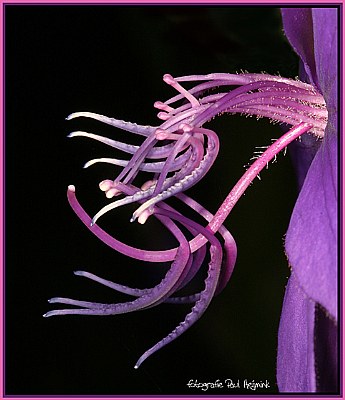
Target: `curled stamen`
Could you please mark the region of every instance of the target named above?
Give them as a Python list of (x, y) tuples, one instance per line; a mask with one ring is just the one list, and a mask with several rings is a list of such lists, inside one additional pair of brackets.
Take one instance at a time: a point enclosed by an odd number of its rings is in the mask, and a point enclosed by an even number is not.
[(208, 172), (216, 158), (219, 150), (219, 141), (217, 135), (213, 131), (202, 128), (196, 128), (194, 132), (204, 134), (208, 137), (207, 149), (205, 156), (192, 172), (176, 182), (174, 184), (150, 199), (143, 204), (134, 212), (130, 221), (132, 222), (136, 220), (144, 210), (165, 199), (186, 190), (197, 183)]
[(105, 192), (107, 198), (109, 198), (109, 199), (119, 195), (123, 193), (122, 192), (118, 187), (118, 185), (111, 180), (105, 180), (99, 183), (99, 187), (101, 191)]
[(121, 129), (127, 131), (141, 135), (148, 136), (155, 131), (156, 127), (139, 125), (135, 123), (132, 123), (121, 120), (116, 119), (107, 117), (103, 115), (98, 114), (89, 112), (77, 112), (69, 115), (65, 120), (71, 120), (76, 118), (83, 117), (94, 119), (107, 124)]
[[(177, 154), (184, 148), (186, 143), (188, 142), (191, 137), (191, 130), (189, 127), (184, 130), (182, 135), (174, 135), (176, 138), (176, 143), (168, 157), (163, 168), (162, 169), (154, 191), (153, 196), (156, 196), (160, 192), (168, 173), (171, 169), (171, 165), (175, 165), (177, 159), (176, 158)], [(183, 125), (182, 128), (186, 128)], [(171, 139), (171, 137), (167, 136)]]
[(123, 170), (118, 176), (115, 180), (118, 181), (122, 181), (126, 184), (132, 182), (136, 176), (140, 167), (140, 165), (146, 157), (147, 155), (154, 146), (156, 144), (157, 140), (155, 136), (155, 130), (145, 140), (140, 149), (136, 152)]
[(128, 153), (134, 154), (139, 148), (139, 146), (132, 145), (125, 143), (106, 138), (101, 136), (86, 132), (82, 131), (74, 131), (76, 132), (72, 132), (66, 137), (70, 138), (77, 137), (85, 137), (96, 140), (114, 148), (121, 150)]
[[(112, 140), (105, 137), (86, 132), (82, 131), (75, 131), (66, 136), (70, 138), (77, 137), (84, 137), (96, 140), (112, 147), (123, 151), (127, 153), (133, 154), (137, 152), (140, 148), (140, 146), (133, 145), (126, 143)], [(172, 146), (172, 144), (162, 146), (153, 148), (147, 153), (146, 158), (155, 159), (167, 157), (170, 153)]]
[(154, 104), (154, 107), (161, 110), (170, 113), (168, 112), (173, 112), (174, 110), (175, 109), (171, 107), (164, 103), (160, 101), (156, 101)]
[[(205, 157), (202, 160), (202, 144), (200, 140), (190, 137), (190, 133), (188, 132), (183, 135), (179, 135), (179, 140), (174, 151), (170, 154), (161, 171), (159, 178), (155, 187), (146, 188), (122, 199), (114, 202), (104, 207), (93, 217), (91, 225), (92, 227), (98, 219), (106, 213), (114, 209), (124, 205), (143, 200), (152, 196), (151, 203), (142, 208), (139, 212), (131, 221), (132, 222), (147, 208), (159, 201), (169, 197), (180, 191), (185, 187), (190, 186), (205, 175), (213, 163), (218, 153), (219, 145), (217, 136), (209, 133), (206, 133), (211, 136), (208, 142), (208, 146)], [(183, 155), (175, 159), (175, 163), (172, 162), (175, 156), (184, 146), (186, 139), (191, 143), (193, 155), (183, 169), (170, 178), (166, 178), (168, 172), (172, 170), (172, 165), (179, 165), (179, 162)], [(150, 207), (150, 211), (144, 214), (140, 219), (140, 223), (144, 223), (149, 216), (155, 211)], [(200, 128), (196, 133), (205, 132), (207, 131)]]
[(52, 303), (60, 303), (74, 305), (85, 308), (83, 309), (74, 309), (56, 310), (46, 313), (45, 317), (56, 315), (76, 314), (81, 315), (113, 315), (131, 312), (150, 307), (163, 301), (170, 296), (172, 290), (179, 282), (181, 276), (184, 277), (185, 267), (189, 261), (190, 251), (187, 240), (180, 230), (172, 220), (163, 216), (168, 212), (162, 212), (162, 217), (166, 226), (178, 240), (180, 244), (176, 258), (173, 262), (171, 267), (166, 274), (162, 281), (148, 292), (134, 300), (124, 303), (110, 304), (86, 302), (76, 300), (61, 298), (54, 298), (49, 301)]
[[(98, 159), (93, 159), (84, 164), (84, 168), (87, 168), (97, 163), (106, 163), (119, 166), (126, 167), (130, 161), (112, 158), (96, 158)], [(162, 162), (141, 163), (138, 168), (140, 171), (153, 172), (161, 172), (164, 167), (167, 163), (162, 161)], [(173, 165), (169, 165), (169, 172), (176, 171), (178, 170), (186, 163), (190, 156), (190, 153), (186, 152), (188, 153), (184, 153), (175, 159), (175, 163)]]
[(192, 107), (196, 107), (200, 105), (198, 100), (185, 89), (169, 74), (165, 74), (163, 77), (164, 82), (165, 82), (171, 86), (176, 90), (182, 94), (191, 104)]
[(142, 363), (142, 362), (161, 348), (177, 338), (199, 319), (206, 310), (212, 299), (217, 287), (221, 267), (222, 255), (222, 248), (219, 242), (211, 232), (192, 221), (186, 218), (171, 212), (164, 210), (163, 214), (173, 219), (186, 223), (195, 230), (199, 230), (207, 239), (211, 243), (210, 253), (211, 257), (207, 277), (205, 281), (205, 288), (200, 294), (200, 296), (192, 310), (185, 318), (183, 322), (178, 325), (170, 334), (148, 350), (141, 356), (135, 365), (136, 370)]

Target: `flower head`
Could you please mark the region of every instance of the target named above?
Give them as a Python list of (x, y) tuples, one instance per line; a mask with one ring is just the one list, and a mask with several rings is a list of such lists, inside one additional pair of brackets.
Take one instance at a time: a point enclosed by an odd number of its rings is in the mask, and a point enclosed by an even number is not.
[[(165, 102), (156, 102), (154, 106), (159, 110), (158, 118), (163, 121), (159, 126), (143, 126), (87, 112), (80, 112), (70, 115), (67, 119), (82, 117), (92, 118), (113, 126), (144, 137), (142, 146), (135, 146), (90, 133), (80, 131), (71, 133), (70, 137), (82, 136), (98, 141), (132, 155), (129, 160), (102, 158), (89, 161), (85, 167), (101, 162), (110, 163), (123, 168), (116, 178), (104, 180), (98, 185), (108, 199), (121, 196), (121, 198), (106, 205), (91, 219), (76, 199), (74, 185), (68, 187), (68, 199), (73, 209), (86, 226), (106, 244), (131, 257), (150, 262), (172, 261), (171, 268), (159, 285), (149, 289), (136, 289), (114, 283), (84, 271), (77, 271), (76, 275), (83, 276), (131, 296), (134, 300), (117, 304), (105, 304), (68, 299), (59, 297), (51, 299), (50, 303), (61, 303), (79, 307), (48, 312), (45, 316), (72, 314), (101, 315), (111, 315), (141, 310), (166, 302), (178, 304), (185, 303), (195, 303), (190, 313), (170, 334), (148, 350), (135, 365), (136, 368), (150, 355), (182, 334), (204, 313), (213, 297), (223, 289), (230, 278), (236, 259), (236, 244), (231, 234), (222, 224), (242, 194), (263, 168), (294, 140), (307, 132), (319, 139), (323, 137), (328, 115), (324, 99), (312, 85), (295, 80), (263, 74), (235, 74), (216, 73), (207, 75), (197, 75), (174, 78), (168, 74), (163, 77), (164, 81), (179, 93)], [(258, 156), (229, 194), (214, 217), (201, 205), (183, 193), (202, 179), (212, 166), (218, 154), (220, 140), (214, 131), (202, 127), (206, 122), (223, 113), (253, 115), (259, 118), (266, 117), (274, 121), (290, 125), (291, 129)], [(129, 221), (137, 221), (142, 224), (152, 215), (157, 218), (178, 241), (179, 246), (173, 250), (149, 251), (131, 247), (113, 238), (98, 226), (98, 219), (108, 212), (126, 204), (135, 202), (140, 204)], [(203, 291), (186, 296), (181, 296), (177, 293), (192, 280), (202, 264), (208, 247), (210, 254), (209, 268)], [(208, 223), (207, 227), (201, 226), (165, 203), (173, 195), (201, 215)], [(186, 228), (195, 238), (188, 242), (180, 227)], [(141, 171), (152, 174), (151, 179), (140, 180)], [(195, 86), (187, 90), (181, 85), (186, 82), (196, 82)]]

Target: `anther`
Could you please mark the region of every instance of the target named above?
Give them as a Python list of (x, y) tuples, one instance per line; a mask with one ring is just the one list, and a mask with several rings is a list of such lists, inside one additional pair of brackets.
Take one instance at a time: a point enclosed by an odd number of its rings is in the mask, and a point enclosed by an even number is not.
[(154, 107), (161, 110), (166, 112), (170, 112), (175, 111), (173, 110), (175, 109), (170, 106), (160, 101), (157, 101), (154, 103)]
[(139, 215), (138, 219), (138, 223), (142, 224), (146, 224), (145, 223), (149, 217), (150, 216), (152, 215), (154, 211), (153, 212), (153, 207), (151, 207), (145, 210)]
[(103, 181), (99, 183), (99, 187), (101, 191), (107, 191), (111, 188), (113, 187), (113, 181), (108, 179), (107, 180), (103, 180)]
[(171, 117), (168, 113), (164, 112), (159, 112), (157, 115), (158, 118), (165, 121), (169, 119)]
[(117, 196), (122, 193), (121, 191), (115, 188), (112, 188), (106, 191), (106, 197), (109, 199), (115, 197), (113, 196)]
[(115, 196), (117, 196), (122, 193), (122, 191), (116, 188), (116, 186), (112, 180), (105, 180), (101, 182), (100, 181), (99, 186), (100, 190), (105, 192), (107, 198), (112, 198)]

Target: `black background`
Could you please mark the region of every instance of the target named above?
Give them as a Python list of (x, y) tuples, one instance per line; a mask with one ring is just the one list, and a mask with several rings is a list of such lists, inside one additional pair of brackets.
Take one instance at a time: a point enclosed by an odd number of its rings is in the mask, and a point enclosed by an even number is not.
[[(42, 314), (53, 308), (46, 302), (50, 297), (63, 296), (93, 301), (116, 302), (125, 299), (107, 288), (72, 274), (73, 270), (84, 269), (108, 279), (135, 287), (146, 287), (155, 283), (163, 276), (166, 266), (132, 260), (113, 251), (92, 235), (71, 211), (66, 198), (67, 184), (76, 184), (79, 200), (91, 216), (106, 203), (97, 186), (101, 180), (115, 177), (114, 168), (101, 164), (83, 171), (82, 164), (94, 157), (111, 157), (114, 153), (110, 148), (83, 138), (66, 139), (71, 130), (85, 130), (123, 140), (129, 135), (107, 126), (88, 120), (64, 121), (67, 115), (76, 111), (90, 111), (143, 124), (158, 124), (152, 102), (166, 99), (176, 93), (160, 80), (165, 72), (175, 76), (211, 72), (261, 71), (291, 77), (297, 76), (298, 62), (283, 34), (279, 9), (275, 8), (163, 6), (24, 6), (6, 5), (5, 9), (6, 59), (6, 395), (58, 395), (78, 394), (85, 395), (254, 394), (247, 390), (216, 390), (204, 392), (185, 386), (191, 378), (205, 383), (221, 379), (270, 381), (270, 389), (254, 393), (278, 392), (275, 381), (275, 363), (279, 318), (285, 286), (289, 272), (283, 248), (283, 238), (296, 195), (296, 185), (288, 157), (279, 156), (279, 162), (263, 172), (236, 206), (226, 222), (238, 244), (238, 258), (234, 274), (227, 288), (212, 303), (202, 319), (181, 337), (151, 357), (136, 371), (133, 366), (141, 354), (173, 329), (189, 311), (190, 306), (163, 305), (149, 310), (120, 316), (100, 317), (67, 316), (44, 319)], [(280, 134), (280, 128), (252, 118), (224, 116), (206, 124), (219, 134), (221, 145), (220, 155), (208, 176), (189, 192), (213, 213), (242, 174), (256, 146), (266, 145)], [(118, 238), (138, 247), (156, 249), (171, 247), (170, 239), (153, 219), (144, 226), (127, 222), (134, 208), (130, 206), (104, 216), (101, 225)]]

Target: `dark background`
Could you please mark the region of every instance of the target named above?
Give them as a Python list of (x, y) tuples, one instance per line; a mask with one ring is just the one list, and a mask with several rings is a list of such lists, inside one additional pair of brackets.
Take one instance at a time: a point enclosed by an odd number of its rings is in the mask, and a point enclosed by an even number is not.
[[(176, 93), (161, 80), (165, 72), (175, 76), (211, 72), (261, 71), (291, 77), (297, 76), (298, 62), (283, 34), (279, 9), (238, 7), (34, 6), (6, 5), (5, 10), (6, 61), (6, 394), (11, 395), (97, 395), (143, 394), (150, 395), (204, 394), (215, 395), (255, 394), (247, 390), (199, 391), (185, 386), (191, 378), (205, 383), (228, 378), (270, 382), (270, 389), (254, 392), (260, 394), (277, 392), (275, 380), (275, 364), (279, 318), (285, 286), (289, 272), (283, 248), (283, 240), (296, 195), (296, 185), (288, 157), (279, 156), (279, 162), (263, 172), (236, 206), (226, 223), (238, 244), (238, 258), (233, 276), (227, 288), (212, 303), (202, 319), (181, 337), (151, 357), (136, 371), (133, 366), (141, 354), (173, 329), (190, 310), (190, 306), (162, 305), (149, 310), (125, 315), (104, 317), (67, 316), (44, 319), (42, 314), (54, 308), (46, 302), (50, 297), (63, 296), (91, 301), (112, 302), (124, 301), (123, 297), (100, 285), (72, 275), (73, 270), (84, 269), (108, 279), (135, 287), (147, 287), (158, 282), (166, 269), (166, 265), (148, 264), (127, 258), (110, 249), (91, 234), (71, 211), (66, 198), (67, 184), (76, 184), (79, 199), (91, 216), (106, 203), (97, 186), (101, 180), (115, 177), (112, 166), (98, 165), (83, 171), (82, 165), (91, 158), (114, 156), (112, 149), (84, 138), (66, 139), (71, 130), (85, 130), (121, 140), (129, 136), (116, 129), (88, 120), (64, 121), (67, 115), (76, 111), (91, 111), (143, 124), (158, 124), (152, 102), (166, 99)], [(189, 192), (213, 213), (243, 172), (256, 146), (266, 145), (280, 134), (280, 128), (254, 118), (224, 116), (206, 124), (218, 133), (221, 143), (220, 155), (208, 176)], [(118, 238), (138, 247), (156, 249), (172, 246), (164, 230), (152, 219), (144, 226), (127, 222), (134, 208), (129, 206), (107, 215), (100, 224)]]

